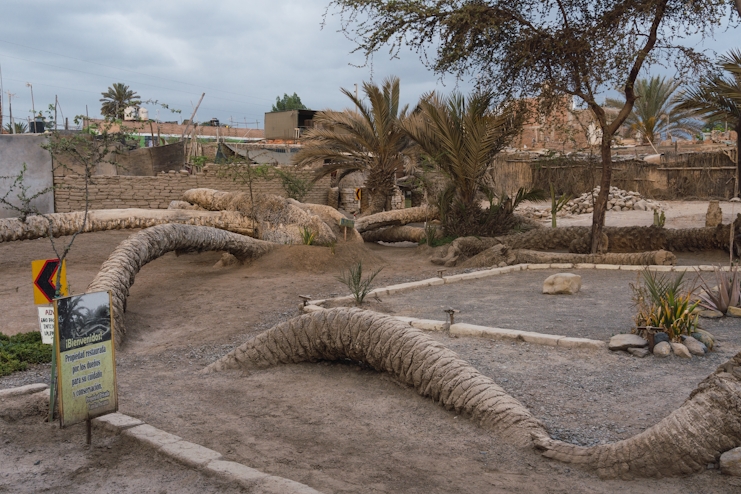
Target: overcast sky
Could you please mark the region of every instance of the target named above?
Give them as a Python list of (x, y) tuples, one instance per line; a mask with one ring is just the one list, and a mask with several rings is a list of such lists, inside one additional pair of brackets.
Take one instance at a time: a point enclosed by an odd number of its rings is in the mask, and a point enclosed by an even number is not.
[[(354, 45), (338, 31), (338, 18), (329, 16), (327, 26), (321, 26), (327, 0), (239, 1), (198, 2), (189, 0), (106, 2), (87, 0), (38, 0), (34, 2), (3, 0), (0, 16), (0, 66), (2, 70), (4, 123), (8, 122), (8, 91), (12, 92), (13, 117), (24, 119), (32, 114), (31, 90), (26, 83), (32, 83), (36, 111), (47, 108), (57, 95), (64, 116), (71, 118), (88, 110), (90, 117), (100, 116), (100, 94), (116, 81), (127, 84), (145, 100), (158, 100), (183, 111), (179, 116), (149, 104), (150, 116), (164, 121), (188, 118), (203, 91), (206, 95), (196, 117), (200, 122), (215, 117), (225, 124), (231, 122), (263, 128), (263, 117), (279, 95), (297, 93), (309, 109), (344, 109), (350, 102), (340, 92), (341, 86), (349, 89), (371, 78), (371, 67), (355, 67), (364, 63), (362, 55), (350, 53)], [(436, 88), (447, 93), (457, 85), (453, 77), (442, 80), (425, 68), (414, 53), (403, 54), (402, 59), (390, 61), (384, 52), (374, 56), (372, 75), (377, 83), (390, 74), (400, 76), (403, 102), (413, 104), (422, 93)], [(720, 52), (741, 45), (739, 29), (722, 33), (705, 46)], [(471, 88), (465, 80), (458, 87), (465, 91)]]

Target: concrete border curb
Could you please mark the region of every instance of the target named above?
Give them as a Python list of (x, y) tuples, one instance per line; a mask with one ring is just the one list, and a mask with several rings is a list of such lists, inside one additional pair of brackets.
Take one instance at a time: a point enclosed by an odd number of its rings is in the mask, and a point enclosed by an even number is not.
[(43, 383), (35, 383), (17, 387), (0, 390), (0, 399), (5, 398), (24, 395), (32, 394), (43, 391), (48, 389), (48, 385)]

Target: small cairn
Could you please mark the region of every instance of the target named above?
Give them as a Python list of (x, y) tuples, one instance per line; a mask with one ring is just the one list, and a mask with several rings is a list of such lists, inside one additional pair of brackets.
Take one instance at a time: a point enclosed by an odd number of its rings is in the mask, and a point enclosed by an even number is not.
[[(608, 196), (607, 211), (623, 211), (638, 210), (645, 211), (660, 210), (662, 206), (658, 202), (644, 198), (640, 193), (632, 191), (626, 191), (613, 186)], [(591, 214), (593, 211), (593, 202), (600, 190), (599, 185), (591, 192), (584, 193), (579, 196), (568, 201), (565, 207), (556, 214), (560, 217), (568, 215)], [(551, 216), (550, 208), (526, 206), (527, 207), (518, 208), (518, 212), (524, 216), (536, 219), (549, 219)]]

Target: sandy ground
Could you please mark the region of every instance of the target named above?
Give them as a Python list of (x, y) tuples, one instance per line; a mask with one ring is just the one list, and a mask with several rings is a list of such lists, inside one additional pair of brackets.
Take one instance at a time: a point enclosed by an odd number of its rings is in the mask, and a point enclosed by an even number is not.
[[(228, 459), (303, 483), (327, 493), (636, 492), (739, 492), (741, 480), (722, 476), (713, 469), (692, 477), (657, 480), (603, 481), (590, 472), (544, 459), (533, 451), (514, 448), (461, 416), (454, 415), (386, 375), (352, 363), (327, 363), (284, 366), (246, 373), (236, 371), (204, 376), (197, 371), (257, 333), (298, 314), (298, 294), (320, 298), (348, 292), (334, 277), (357, 257), (370, 267), (385, 267), (378, 278), (378, 286), (434, 276), (438, 267), (430, 264), (431, 249), (370, 246), (338, 249), (335, 255), (323, 247), (285, 246), (249, 265), (214, 268), (220, 253), (163, 257), (146, 266), (137, 277), (128, 302), (126, 343), (117, 351), (120, 411), (221, 453)], [(547, 425), (554, 436), (583, 445), (625, 438), (653, 424), (682, 403), (696, 383), (741, 346), (741, 325), (727, 319), (710, 328), (720, 339), (718, 353), (704, 359), (637, 359), (627, 356), (434, 335), (526, 404)], [(93, 492), (230, 492), (227, 487), (115, 437), (97, 434), (91, 451), (84, 446), (84, 426), (63, 430), (44, 422), (40, 413), (0, 418), (0, 492)], [(595, 276), (585, 279), (584, 295), (569, 307), (526, 294), (539, 280), (513, 277), (493, 278), (490, 287), (456, 283), (436, 300), (432, 291), (419, 290), (395, 299), (369, 302), (369, 309), (441, 319), (440, 305), (460, 304), (465, 322), (499, 321), (500, 328), (520, 324), (533, 330), (563, 334), (567, 331), (604, 338), (630, 324), (628, 279)], [(31, 289), (30, 260), (52, 257), (47, 239), (0, 244), (0, 331), (9, 334), (37, 329)], [(79, 236), (69, 260), (69, 277), (74, 293), (82, 293), (108, 255), (131, 232), (107, 232)], [(0, 379), (0, 388), (48, 380), (48, 365)], [(667, 223), (701, 227), (707, 203), (698, 203), (679, 216), (667, 213)], [(724, 259), (721, 252), (679, 258), (681, 262), (708, 261), (708, 257)], [(608, 313), (600, 302), (606, 298), (619, 300)]]

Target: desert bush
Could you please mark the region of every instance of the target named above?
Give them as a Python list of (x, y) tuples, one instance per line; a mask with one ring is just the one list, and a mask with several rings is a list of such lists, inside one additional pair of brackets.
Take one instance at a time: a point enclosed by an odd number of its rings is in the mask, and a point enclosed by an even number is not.
[(27, 364), (33, 364), (46, 363), (51, 361), (51, 345), (46, 345), (41, 342), (41, 336), (39, 332), (32, 332), (9, 336), (0, 333), (0, 376), (8, 375), (16, 371), (26, 370)]
[(685, 284), (684, 273), (674, 276), (657, 273), (647, 269), (642, 272), (642, 281), (630, 285), (633, 292), (633, 301), (638, 310), (634, 320), (638, 327), (650, 326), (656, 328), (660, 328), (667, 333), (672, 341), (680, 342), (680, 335), (690, 335), (698, 329), (698, 320), (699, 316), (693, 313), (699, 302), (693, 301), (695, 289)]
[(301, 226), (299, 229), (303, 245), (312, 245), (315, 238), (315, 232), (310, 229), (310, 228)]

